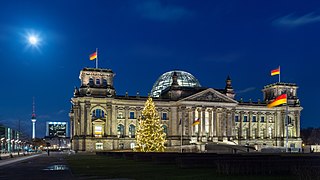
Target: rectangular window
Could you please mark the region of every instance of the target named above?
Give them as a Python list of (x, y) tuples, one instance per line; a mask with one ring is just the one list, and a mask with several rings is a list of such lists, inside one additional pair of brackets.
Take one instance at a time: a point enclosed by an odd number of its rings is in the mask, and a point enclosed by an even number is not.
[(252, 122), (256, 122), (256, 116), (252, 116)]
[(239, 122), (239, 116), (237, 114), (235, 117), (235, 122)]
[(103, 150), (103, 143), (96, 143), (96, 150)]
[(167, 113), (165, 112), (163, 113), (162, 114), (162, 120), (168, 120), (167, 117)]
[(135, 117), (135, 116), (134, 112), (130, 112), (129, 117), (129, 119), (134, 119)]
[(261, 118), (260, 122), (265, 122), (265, 117), (263, 116), (261, 116)]
[(102, 126), (98, 125), (95, 126), (95, 132), (94, 130), (95, 137), (102, 137)]
[(243, 119), (244, 117), (243, 122), (248, 122), (248, 117), (249, 116), (245, 115), (244, 114)]

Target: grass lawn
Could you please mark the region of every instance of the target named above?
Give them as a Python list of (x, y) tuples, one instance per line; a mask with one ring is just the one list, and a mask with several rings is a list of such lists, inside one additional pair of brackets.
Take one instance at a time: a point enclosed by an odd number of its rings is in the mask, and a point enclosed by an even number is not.
[(232, 179), (237, 180), (257, 180), (255, 179), (264, 180), (283, 180), (287, 179), (293, 180), (293, 177), (284, 176), (280, 177), (270, 176), (264, 177), (254, 176), (250, 177), (244, 176), (226, 176), (217, 174), (214, 169), (210, 168), (184, 169), (179, 168), (174, 165), (157, 165), (150, 162), (138, 162), (131, 160), (121, 159), (117, 159), (112, 157), (104, 156), (100, 156), (85, 154), (77, 154), (75, 155), (68, 156), (67, 160), (72, 172), (75, 177), (98, 179), (99, 178), (124, 178), (141, 180), (148, 179), (172, 179), (177, 180), (181, 179), (186, 180), (203, 179), (226, 180)]

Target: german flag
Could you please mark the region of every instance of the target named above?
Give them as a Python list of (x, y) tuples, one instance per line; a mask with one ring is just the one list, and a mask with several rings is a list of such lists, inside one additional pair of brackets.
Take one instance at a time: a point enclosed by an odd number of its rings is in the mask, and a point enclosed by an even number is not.
[(280, 74), (280, 67), (276, 68), (278, 69), (271, 70), (271, 76), (278, 75)]
[(89, 56), (90, 61), (91, 60), (93, 60), (97, 58), (97, 51), (93, 53)]
[(196, 119), (192, 125), (193, 126), (200, 124), (200, 119), (198, 119), (200, 118)]
[(283, 104), (286, 104), (287, 102), (287, 95), (285, 94), (281, 94), (283, 95), (278, 96), (275, 100), (268, 104), (267, 107), (270, 108)]

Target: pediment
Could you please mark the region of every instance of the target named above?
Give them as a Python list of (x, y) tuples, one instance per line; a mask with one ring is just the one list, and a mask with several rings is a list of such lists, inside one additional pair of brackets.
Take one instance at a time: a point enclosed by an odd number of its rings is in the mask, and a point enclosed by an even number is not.
[(209, 88), (205, 90), (190, 96), (183, 99), (180, 101), (189, 101), (214, 102), (232, 103), (238, 103), (238, 102), (231, 98), (211, 88)]

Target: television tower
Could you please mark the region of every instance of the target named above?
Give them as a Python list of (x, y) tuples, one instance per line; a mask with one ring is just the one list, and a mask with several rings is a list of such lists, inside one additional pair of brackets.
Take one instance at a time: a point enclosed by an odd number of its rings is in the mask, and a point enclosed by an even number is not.
[(36, 121), (35, 106), (35, 101), (33, 96), (33, 110), (31, 119), (32, 123), (32, 139), (35, 139), (35, 125)]

